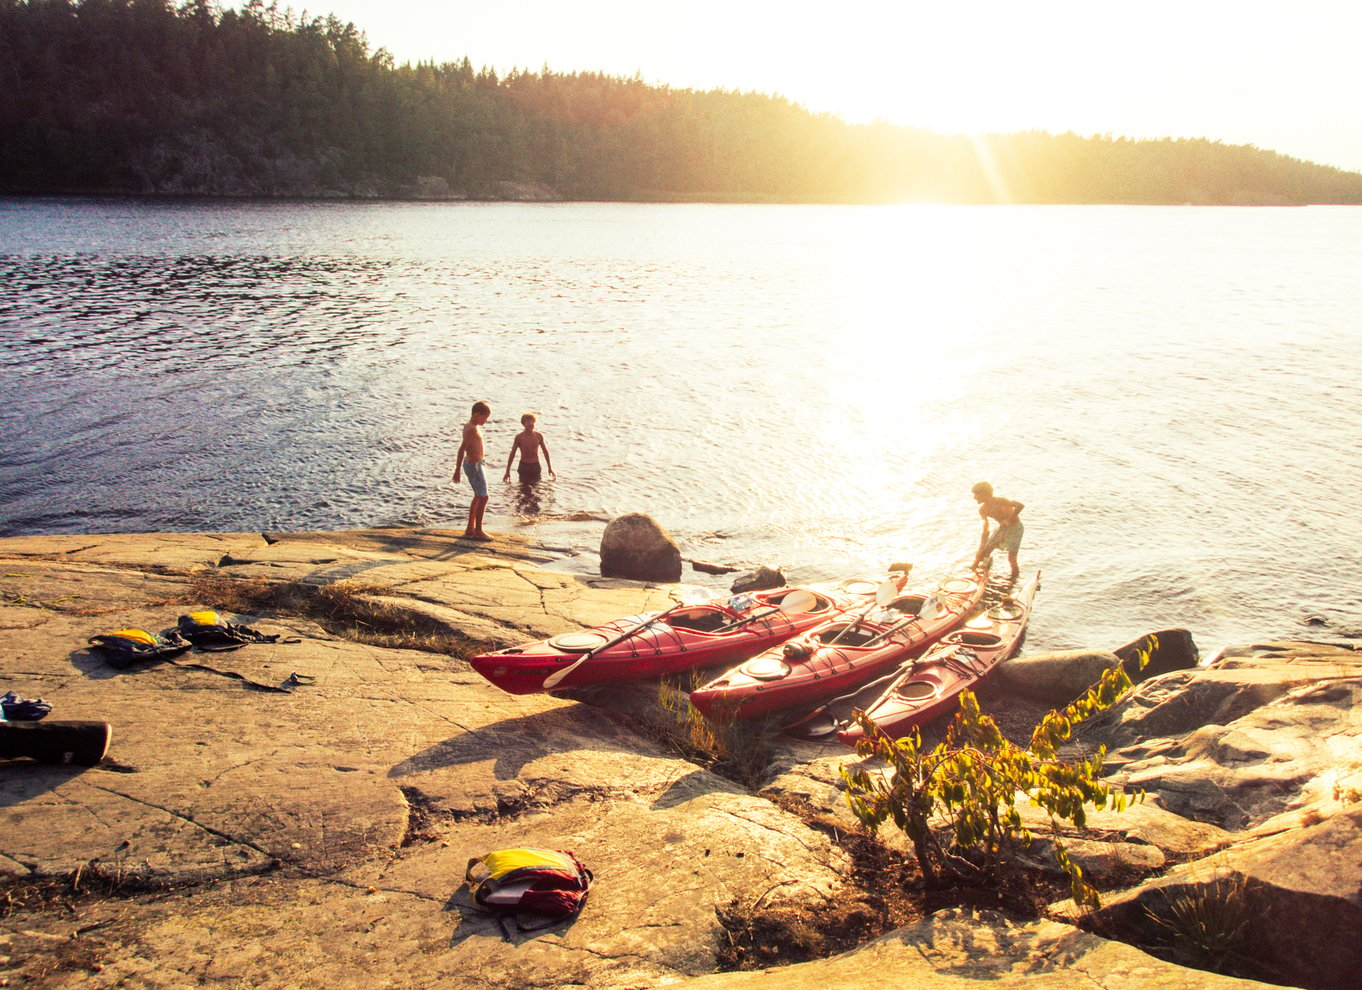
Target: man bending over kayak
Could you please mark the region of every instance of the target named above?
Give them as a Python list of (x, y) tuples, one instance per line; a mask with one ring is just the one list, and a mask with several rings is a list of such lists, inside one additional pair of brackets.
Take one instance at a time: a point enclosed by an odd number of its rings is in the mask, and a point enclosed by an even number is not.
[[(1024, 506), (1022, 502), (1011, 500), (995, 495), (991, 483), (981, 482), (972, 486), (972, 493), (979, 506), (979, 513), (983, 521), (983, 530), (979, 547), (974, 562), (977, 567), (984, 558), (998, 548), (1006, 551), (1011, 569), (1011, 578), (1015, 581), (1019, 574), (1018, 555), (1023, 529), (1019, 516)], [(997, 523), (990, 538), (990, 518)]]

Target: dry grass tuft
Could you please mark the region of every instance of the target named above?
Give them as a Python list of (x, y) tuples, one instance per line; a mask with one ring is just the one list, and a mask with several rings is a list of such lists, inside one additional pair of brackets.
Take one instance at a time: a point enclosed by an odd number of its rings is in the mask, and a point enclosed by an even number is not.
[(488, 645), (470, 638), (423, 614), (372, 598), (374, 589), (342, 582), (320, 586), (294, 582), (271, 582), (262, 578), (242, 579), (206, 572), (191, 577), (191, 593), (194, 599), (227, 611), (246, 614), (296, 615), (316, 622), (332, 634), (363, 643), (390, 648), (410, 649), (460, 658), (482, 651)]
[(771, 758), (769, 727), (763, 722), (711, 722), (690, 704), (687, 691), (675, 681), (664, 679), (659, 686), (657, 718), (652, 726), (659, 736), (686, 757), (748, 788), (760, 787)]
[(1248, 891), (1248, 880), (1244, 875), (1227, 869), (1218, 871), (1208, 882), (1188, 884), (1166, 894), (1162, 911), (1147, 909), (1152, 920), (1166, 935), (1168, 952), (1182, 965), (1228, 975), (1243, 975), (1252, 972), (1251, 924), (1253, 917)]

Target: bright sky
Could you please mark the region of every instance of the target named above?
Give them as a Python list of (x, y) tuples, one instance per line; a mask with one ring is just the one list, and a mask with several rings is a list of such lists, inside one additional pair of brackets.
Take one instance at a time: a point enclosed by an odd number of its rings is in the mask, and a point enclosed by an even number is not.
[(508, 3), (442, 3), (429, 0), (314, 0), (308, 15), (334, 14), (364, 30), (372, 49), (386, 48), (398, 62), (470, 60), (476, 68), (605, 72), (678, 88), (747, 90), (781, 95), (807, 107), (858, 122), (875, 119), (955, 133), (1037, 130), (1137, 137), (1203, 137), (1229, 144), (1249, 144), (1307, 160), (1362, 172), (1362, 127), (1357, 124), (1362, 91), (1362, 6), (1357, 0), (1155, 0), (1115, 5), (1085, 0), (840, 0), (688, 0), (682, 3), (650, 3), (639, 0), (514, 0)]

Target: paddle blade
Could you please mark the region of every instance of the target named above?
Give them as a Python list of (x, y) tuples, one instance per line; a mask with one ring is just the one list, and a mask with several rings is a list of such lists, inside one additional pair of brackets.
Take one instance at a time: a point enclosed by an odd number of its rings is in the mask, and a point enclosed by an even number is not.
[(547, 691), (555, 687), (584, 661), (590, 654), (577, 660), (560, 670), (554, 672), (544, 679), (543, 685), (543, 689)]
[(806, 740), (814, 740), (827, 739), (833, 736), (841, 726), (825, 707), (817, 710), (792, 723), (782, 727), (779, 731), (794, 738)]
[(815, 595), (805, 589), (797, 589), (784, 597), (780, 602), (778, 607), (782, 612), (789, 613), (807, 612), (818, 602)]

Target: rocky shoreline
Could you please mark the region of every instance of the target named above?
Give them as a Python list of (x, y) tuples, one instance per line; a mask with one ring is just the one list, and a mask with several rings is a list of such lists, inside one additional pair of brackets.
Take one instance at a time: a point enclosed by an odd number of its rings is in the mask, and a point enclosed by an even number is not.
[[(453, 657), (326, 632), (326, 616), (279, 612), (231, 616), (296, 640), (117, 670), (85, 647), (90, 636), (129, 626), (159, 631), (195, 607), (228, 609), (211, 595), (225, 583), (345, 591), (453, 640), (509, 645), (668, 605), (666, 587), (551, 572), (547, 549), (508, 535), (478, 546), (430, 529), (305, 534), (172, 534), (20, 537), (0, 540), (0, 689), (51, 701), (54, 719), (102, 719), (115, 726), (109, 756), (92, 769), (0, 761), (0, 986), (179, 986), (216, 981), (238, 986), (821, 987), (875, 984), (1045, 986), (1087, 979), (1105, 987), (1246, 987), (1260, 984), (1178, 965), (1207, 930), (1223, 928), (1222, 968), (1271, 982), (1313, 988), (1351, 987), (1361, 966), (1362, 855), (1362, 655), (1344, 645), (1269, 642), (1228, 651), (1211, 665), (1155, 675), (1081, 733), (1074, 750), (1106, 745), (1114, 779), (1146, 791), (1145, 800), (1120, 814), (1097, 812), (1065, 843), (1104, 890), (1102, 910), (1086, 917), (1061, 902), (1030, 923), (968, 908), (943, 911), (826, 959), (755, 971), (715, 972), (726, 935), (720, 909), (732, 903), (822, 911), (850, 895), (848, 852), (791, 807), (852, 825), (836, 770), (856, 757), (835, 743), (781, 741), (755, 787), (743, 787), (684, 758), (609, 705), (501, 693)], [(586, 910), (572, 923), (505, 941), (494, 920), (473, 908), (462, 881), (468, 858), (518, 844), (573, 849), (597, 874)], [(998, 691), (1004, 699), (1044, 680), (1013, 660)]]

